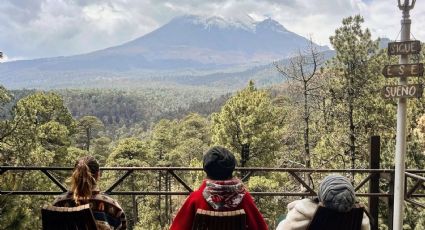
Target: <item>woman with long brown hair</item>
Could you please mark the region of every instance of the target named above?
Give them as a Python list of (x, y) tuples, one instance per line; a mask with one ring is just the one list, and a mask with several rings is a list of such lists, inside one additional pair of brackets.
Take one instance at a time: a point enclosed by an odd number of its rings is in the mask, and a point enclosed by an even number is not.
[(58, 197), (52, 205), (62, 207), (73, 207), (90, 203), (89, 204), (95, 218), (98, 229), (126, 229), (126, 220), (124, 212), (118, 203), (113, 199), (101, 193), (97, 187), (97, 182), (100, 176), (99, 165), (93, 156), (86, 156), (77, 160), (74, 166), (74, 169), (71, 178), (71, 189), (66, 193)]

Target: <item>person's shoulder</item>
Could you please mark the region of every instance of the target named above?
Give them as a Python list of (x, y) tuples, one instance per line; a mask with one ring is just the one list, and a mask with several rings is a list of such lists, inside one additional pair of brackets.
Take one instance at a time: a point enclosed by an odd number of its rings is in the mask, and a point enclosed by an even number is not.
[(92, 200), (96, 200), (113, 206), (117, 208), (118, 209), (122, 210), (122, 209), (119, 203), (114, 199), (108, 195), (103, 193), (101, 193), (94, 195), (92, 198)]
[(203, 194), (203, 192), (204, 188), (198, 188), (198, 189), (191, 192), (190, 191), (189, 197), (188, 195), (185, 201), (186, 202), (194, 203), (198, 203), (199, 201), (204, 199)]
[(254, 201), (253, 197), (252, 196), (248, 190), (245, 190), (243, 198), (245, 200)]
[(108, 214), (116, 218), (121, 218), (125, 216), (124, 210), (123, 210), (118, 202), (114, 199), (105, 194), (100, 193), (93, 196), (92, 197), (89, 202), (90, 202), (90, 206), (93, 211), (98, 212), (103, 212)]
[(53, 204), (55, 206), (72, 206), (73, 200), (72, 193), (69, 191), (57, 196), (54, 201)]
[(313, 200), (309, 198), (305, 198), (300, 200), (294, 201), (294, 202), (296, 206), (301, 207), (310, 208), (314, 207), (312, 208), (317, 208), (319, 204)]
[(202, 194), (206, 187), (206, 181), (204, 180), (199, 187), (195, 190), (191, 192), (190, 193), (188, 197), (191, 198), (200, 197), (204, 196)]
[(304, 215), (309, 217), (313, 216), (318, 206), (318, 203), (317, 203), (312, 200), (308, 198), (304, 198), (306, 199), (296, 200), (288, 204), (288, 210), (295, 210), (300, 213)]
[(288, 204), (288, 212), (285, 219), (280, 222), (276, 230), (289, 230), (302, 229), (306, 229), (310, 222), (318, 206), (319, 205), (310, 199), (302, 199), (300, 200), (295, 200)]

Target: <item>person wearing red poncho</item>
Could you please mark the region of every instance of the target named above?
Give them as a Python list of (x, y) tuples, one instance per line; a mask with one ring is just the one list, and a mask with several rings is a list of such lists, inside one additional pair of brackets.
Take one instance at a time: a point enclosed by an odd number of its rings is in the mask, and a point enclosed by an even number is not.
[(240, 179), (232, 177), (236, 164), (236, 160), (233, 154), (225, 148), (216, 145), (205, 153), (203, 159), (203, 168), (207, 175), (201, 186), (195, 191), (191, 193), (173, 220), (170, 230), (191, 230), (194, 219), (197, 209), (201, 209), (213, 211), (230, 211), (242, 209), (246, 212), (246, 218), (247, 230), (267, 230), (268, 228), (261, 214), (257, 208), (251, 196)]

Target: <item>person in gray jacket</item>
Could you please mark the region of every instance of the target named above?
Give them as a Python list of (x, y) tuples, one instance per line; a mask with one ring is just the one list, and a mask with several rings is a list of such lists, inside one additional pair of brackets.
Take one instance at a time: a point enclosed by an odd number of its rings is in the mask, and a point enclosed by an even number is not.
[[(329, 175), (319, 184), (318, 201), (310, 199), (295, 200), (287, 205), (288, 213), (285, 219), (280, 222), (276, 230), (306, 230), (312, 220), (317, 208), (321, 204), (326, 207), (341, 212), (349, 212), (356, 204), (355, 192), (353, 186), (347, 178), (340, 175)], [(361, 230), (370, 230), (370, 222), (365, 212), (362, 221)]]

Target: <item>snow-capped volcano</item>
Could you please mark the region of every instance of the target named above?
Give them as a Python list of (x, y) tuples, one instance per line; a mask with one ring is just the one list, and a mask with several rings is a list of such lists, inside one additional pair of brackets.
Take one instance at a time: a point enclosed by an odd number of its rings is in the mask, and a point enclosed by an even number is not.
[[(247, 66), (254, 64), (264, 64), (291, 56), (297, 51), (306, 47), (309, 43), (308, 39), (289, 31), (278, 22), (270, 18), (257, 22), (249, 18), (245, 20), (226, 19), (219, 17), (205, 17), (190, 15), (174, 18), (168, 23), (150, 33), (124, 44), (85, 54), (72, 56), (10, 62), (0, 64), (0, 81), (11, 81), (18, 76), (21, 81), (27, 77), (44, 76), (46, 72), (50, 75), (55, 72), (61, 73), (65, 71), (69, 76), (75, 74), (81, 76), (88, 72), (111, 72), (151, 70), (202, 69), (217, 69), (242, 65)], [(328, 50), (328, 47), (316, 46), (320, 50)], [(5, 80), (3, 76), (9, 76)]]
[[(96, 55), (108, 53), (112, 53), (115, 55), (133, 53), (135, 52), (148, 62), (154, 62), (167, 60), (173, 63), (178, 60), (179, 66), (170, 66), (164, 65), (156, 66), (162, 68), (189, 67), (223, 66), (256, 63), (267, 63), (277, 59), (287, 58), (293, 54), (296, 50), (305, 48), (308, 43), (307, 39), (287, 30), (275, 20), (267, 19), (260, 22), (256, 22), (252, 20), (248, 21), (230, 20), (219, 17), (205, 17), (190, 15), (178, 17), (156, 30), (144, 36), (123, 45), (92, 53), (91, 55)], [(317, 47), (321, 50), (326, 50), (327, 47)]]

